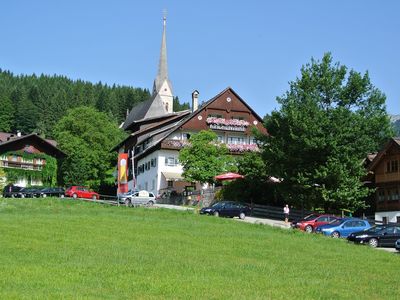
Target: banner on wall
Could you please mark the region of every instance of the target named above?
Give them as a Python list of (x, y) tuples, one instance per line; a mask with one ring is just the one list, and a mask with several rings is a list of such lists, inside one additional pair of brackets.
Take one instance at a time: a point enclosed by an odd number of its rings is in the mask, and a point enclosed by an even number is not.
[(120, 153), (118, 157), (118, 193), (124, 193), (128, 192), (128, 153)]

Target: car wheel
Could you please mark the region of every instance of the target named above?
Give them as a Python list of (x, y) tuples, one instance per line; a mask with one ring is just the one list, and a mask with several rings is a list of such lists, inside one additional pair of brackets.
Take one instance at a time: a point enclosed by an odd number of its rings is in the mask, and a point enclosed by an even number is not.
[(375, 238), (371, 238), (369, 241), (369, 245), (374, 248), (378, 247), (378, 240)]
[(154, 202), (153, 201), (149, 201), (148, 204), (148, 206), (153, 206), (154, 204)]
[(313, 231), (313, 227), (311, 225), (307, 225), (305, 228), (305, 232), (310, 233), (314, 232)]
[(97, 196), (95, 195), (93, 195), (92, 198), (92, 200), (96, 201), (97, 200)]
[(77, 197), (78, 197), (76, 193), (75, 193), (71, 196), (75, 199), (77, 199)]
[(242, 220), (244, 220), (246, 216), (244, 212), (242, 212), (239, 214), (239, 218)]
[(124, 204), (126, 204), (124, 205), (128, 207), (132, 204), (131, 203), (130, 199), (125, 199)]
[(331, 237), (335, 238), (339, 238), (340, 237), (340, 233), (336, 231), (334, 231), (331, 235)]
[(212, 214), (216, 217), (219, 217), (219, 213), (220, 212), (216, 211)]

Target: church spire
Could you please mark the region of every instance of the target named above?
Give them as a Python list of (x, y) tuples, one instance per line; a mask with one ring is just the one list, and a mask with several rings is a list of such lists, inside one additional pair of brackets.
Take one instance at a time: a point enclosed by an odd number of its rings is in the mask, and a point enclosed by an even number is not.
[(164, 9), (163, 18), (163, 27), (162, 38), (158, 71), (156, 78), (153, 85), (153, 94), (159, 94), (162, 99), (167, 112), (174, 112), (172, 107), (173, 103), (172, 85), (168, 77), (167, 51), (166, 40), (166, 12)]

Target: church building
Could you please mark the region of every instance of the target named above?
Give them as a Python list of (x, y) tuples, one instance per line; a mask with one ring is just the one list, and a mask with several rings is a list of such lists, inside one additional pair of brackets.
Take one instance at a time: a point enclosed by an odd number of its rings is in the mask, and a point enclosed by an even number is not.
[(129, 136), (114, 148), (116, 152), (129, 154), (128, 189), (146, 190), (155, 194), (161, 194), (165, 191), (174, 191), (181, 193), (188, 185), (200, 189), (198, 184), (187, 182), (182, 178), (182, 167), (179, 163), (179, 150), (186, 145), (190, 136), (202, 130), (210, 129), (216, 132), (219, 141), (227, 144), (229, 151), (234, 155), (239, 155), (247, 151), (259, 151), (252, 133), (252, 128), (255, 127), (262, 132), (266, 133), (261, 117), (230, 87), (226, 88), (218, 94), (200, 106), (198, 100), (199, 93), (196, 89), (192, 94), (192, 106), (191, 110), (175, 112), (173, 106), (173, 91), (171, 82), (168, 77), (166, 34), (166, 19), (164, 15), (162, 38), (158, 72), (153, 85), (152, 95), (148, 100), (138, 104), (132, 108), (122, 126), (124, 130), (131, 132)]

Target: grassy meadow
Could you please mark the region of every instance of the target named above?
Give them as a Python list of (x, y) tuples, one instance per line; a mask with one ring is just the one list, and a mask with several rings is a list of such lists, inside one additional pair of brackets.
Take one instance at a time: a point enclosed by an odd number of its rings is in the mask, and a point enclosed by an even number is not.
[(177, 211), (155, 208), (136, 208), (118, 207), (65, 199), (46, 198), (42, 199), (0, 199), (0, 299), (51, 299), (56, 298), (71, 299), (146, 299), (163, 298), (186, 299), (400, 299), (399, 275), (400, 255), (349, 244), (344, 241), (261, 225), (250, 224), (227, 219), (196, 215), (191, 212)]

